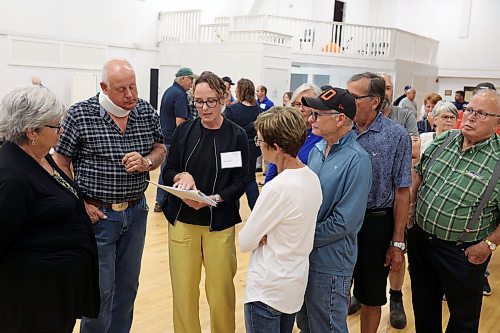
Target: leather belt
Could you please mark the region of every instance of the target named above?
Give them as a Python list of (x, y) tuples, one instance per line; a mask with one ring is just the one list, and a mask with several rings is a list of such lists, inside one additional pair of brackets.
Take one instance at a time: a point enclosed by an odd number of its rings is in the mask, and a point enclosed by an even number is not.
[(91, 198), (85, 198), (84, 201), (99, 208), (103, 207), (104, 208), (112, 209), (114, 211), (120, 212), (126, 210), (127, 208), (135, 206), (141, 199), (141, 198), (136, 199), (134, 200), (121, 202), (119, 203), (105, 203), (99, 200)]
[(374, 209), (366, 210), (365, 214), (365, 218), (369, 218), (382, 216), (391, 215), (393, 214), (393, 208), (382, 208), (378, 209)]

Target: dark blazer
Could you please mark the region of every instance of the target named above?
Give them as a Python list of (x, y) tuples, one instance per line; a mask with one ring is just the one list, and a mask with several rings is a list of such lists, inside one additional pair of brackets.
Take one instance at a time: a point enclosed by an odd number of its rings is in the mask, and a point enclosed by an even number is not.
[(52, 166), (77, 192), (79, 198), (60, 183), (17, 145), (7, 141), (0, 147), (0, 332), (29, 332), (34, 331), (61, 332), (67, 330), (67, 326), (80, 316), (97, 317), (100, 303), (98, 275), (98, 262), (97, 249), (92, 224), (85, 210), (82, 194), (74, 183), (58, 167), (48, 154), (46, 158)]
[[(207, 153), (217, 157), (218, 172), (213, 194), (218, 194), (225, 200), (212, 210), (211, 230), (216, 231), (224, 230), (242, 221), (239, 212), (238, 201), (244, 192), (248, 171), (248, 140), (245, 131), (239, 126), (225, 118), (222, 124), (215, 134), (215, 147), (202, 147)], [(165, 166), (162, 171), (163, 180), (165, 185), (172, 186), (175, 175), (186, 170), (186, 164), (189, 158), (202, 134), (201, 121), (200, 118), (180, 124), (174, 132), (170, 149)], [(241, 151), (242, 167), (226, 169), (221, 169), (220, 153)], [(165, 214), (168, 221), (173, 225), (179, 213), (183, 201), (170, 194)], [(197, 164), (194, 160), (189, 160), (190, 167), (204, 168), (206, 166)], [(204, 193), (210, 195), (213, 193)]]

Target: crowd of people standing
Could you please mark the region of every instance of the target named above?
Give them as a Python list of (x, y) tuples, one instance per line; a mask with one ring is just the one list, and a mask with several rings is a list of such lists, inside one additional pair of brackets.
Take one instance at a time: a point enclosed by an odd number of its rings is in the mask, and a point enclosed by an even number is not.
[[(274, 106), (267, 96), (267, 88), (242, 77), (231, 94), (232, 80), (208, 71), (196, 75), (190, 68), (180, 68), (163, 96), (159, 113), (138, 95), (135, 70), (125, 59), (110, 59), (102, 68), (101, 92), (66, 109), (50, 90), (41, 85), (13, 89), (0, 103), (0, 135), (5, 141), (0, 149), (0, 212), (3, 230), (0, 241), (0, 332), (72, 332), (77, 318), (82, 318), (80, 332), (129, 332), (132, 324), (149, 209), (144, 195), (151, 170), (161, 167), (159, 183), (179, 190), (204, 192), (206, 199), (197, 201), (158, 190), (154, 211), (163, 213), (168, 223), (168, 243), (175, 332), (201, 333), (199, 314), (199, 286), (203, 270), (212, 332), (235, 332), (236, 225), (242, 222), (239, 199), (245, 192), (251, 212), (237, 239), (241, 250), (252, 253), (247, 271), (244, 304), (246, 332), (292, 332), (295, 323), (302, 332), (347, 332), (347, 316), (354, 299), (360, 306), (361, 333), (376, 332), (380, 323), (381, 307), (388, 302), (386, 288), (390, 279), (391, 324), (399, 329), (406, 325), (401, 289), (405, 268), (405, 255), (408, 251), (416, 332), (442, 332), (442, 300), (445, 296), (450, 312), (447, 332), (478, 332), (486, 267), (500, 239), (500, 182), (500, 137), (500, 97), (492, 84), (480, 83), (467, 105), (459, 92), (455, 103), (443, 102), (438, 94), (426, 95), (424, 116), (419, 115), (415, 101), (416, 90), (408, 85), (399, 107), (392, 105), (393, 83), (390, 74), (366, 72), (350, 76), (346, 88), (305, 84), (283, 95), (283, 106)], [(265, 184), (260, 193), (255, 176), (257, 156), (270, 163)]]

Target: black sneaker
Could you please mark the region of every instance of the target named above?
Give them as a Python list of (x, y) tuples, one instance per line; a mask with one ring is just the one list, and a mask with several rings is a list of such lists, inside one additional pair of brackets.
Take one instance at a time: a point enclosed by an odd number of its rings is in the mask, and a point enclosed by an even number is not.
[(407, 320), (402, 300), (400, 301), (395, 301), (391, 299), (390, 302), (390, 323), (393, 328), (397, 329), (401, 329), (405, 328), (407, 324)]
[(158, 204), (160, 203), (155, 203), (154, 210), (154, 212), (162, 212), (162, 205)]
[(490, 296), (492, 292), (489, 283), (488, 279), (485, 275), (484, 279), (483, 290), (483, 296)]
[(348, 315), (351, 315), (356, 313), (360, 310), (361, 306), (360, 302), (353, 296), (351, 296), (350, 301), (348, 312)]

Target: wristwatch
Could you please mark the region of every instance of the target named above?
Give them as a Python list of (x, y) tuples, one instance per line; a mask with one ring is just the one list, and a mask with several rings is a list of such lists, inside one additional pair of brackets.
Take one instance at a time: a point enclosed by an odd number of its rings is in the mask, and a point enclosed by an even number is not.
[(497, 245), (491, 241), (487, 239), (482, 240), (489, 246), (489, 248), (492, 252), (496, 249)]
[(143, 158), (145, 159), (148, 164), (148, 171), (150, 170), (153, 164), (152, 160), (148, 157)]
[(403, 242), (396, 242), (390, 241), (390, 246), (396, 247), (397, 248), (401, 250), (401, 251), (405, 251), (406, 249), (406, 244)]

